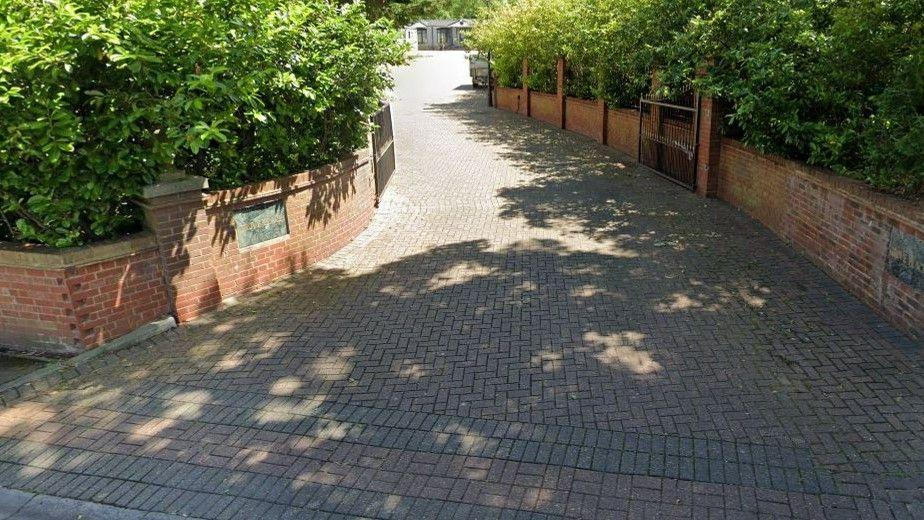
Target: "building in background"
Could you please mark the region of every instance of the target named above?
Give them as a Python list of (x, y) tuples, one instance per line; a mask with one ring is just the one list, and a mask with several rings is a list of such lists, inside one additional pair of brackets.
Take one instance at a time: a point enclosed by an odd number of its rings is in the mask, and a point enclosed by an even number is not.
[(475, 22), (470, 19), (445, 19), (443, 20), (420, 20), (410, 25), (405, 28), (405, 37), (415, 50), (440, 50), (461, 49), (466, 33)]

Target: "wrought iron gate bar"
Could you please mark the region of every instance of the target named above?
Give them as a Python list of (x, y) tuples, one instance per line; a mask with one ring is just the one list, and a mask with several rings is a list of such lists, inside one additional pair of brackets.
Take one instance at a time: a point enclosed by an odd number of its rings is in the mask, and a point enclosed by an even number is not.
[(639, 162), (650, 167), (666, 178), (691, 190), (695, 188), (699, 113), (699, 96), (691, 89), (672, 99), (664, 100), (641, 97), (639, 105)]
[(691, 113), (696, 112), (697, 108), (695, 107), (690, 107), (673, 104), (660, 101), (658, 101), (642, 98), (641, 103), (647, 104), (654, 105), (691, 112)]
[(395, 159), (394, 138), (390, 106), (389, 104), (383, 104), (380, 109), (370, 117), (373, 126), (372, 137), (372, 155), (377, 201), (381, 196), (395, 168)]

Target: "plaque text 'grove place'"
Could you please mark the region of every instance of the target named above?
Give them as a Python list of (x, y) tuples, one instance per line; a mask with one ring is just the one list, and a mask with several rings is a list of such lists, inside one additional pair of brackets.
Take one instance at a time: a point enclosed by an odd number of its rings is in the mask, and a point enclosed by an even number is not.
[(235, 212), (233, 217), (238, 247), (242, 248), (261, 243), (288, 234), (288, 227), (285, 206), (281, 200), (269, 203), (251, 206)]
[(890, 235), (887, 258), (887, 266), (892, 275), (901, 280), (913, 288), (919, 290), (924, 290), (924, 241), (914, 236), (893, 228)]

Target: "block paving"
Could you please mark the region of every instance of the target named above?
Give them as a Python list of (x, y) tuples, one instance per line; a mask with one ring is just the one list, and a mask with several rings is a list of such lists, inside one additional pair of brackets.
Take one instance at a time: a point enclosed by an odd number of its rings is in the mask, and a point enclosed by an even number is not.
[(771, 233), (722, 202), (699, 198), (591, 140), (485, 106), (485, 92), (465, 87), (467, 67), (460, 52), (424, 53), (398, 72), (393, 106), (399, 167), (368, 230), (329, 260), (142, 345), (96, 359), (39, 392), (16, 399), (0, 410), (0, 487), (111, 506), (123, 511), (213, 519), (260, 518), (895, 518), (924, 518), (924, 374), (921, 344), (901, 334)]

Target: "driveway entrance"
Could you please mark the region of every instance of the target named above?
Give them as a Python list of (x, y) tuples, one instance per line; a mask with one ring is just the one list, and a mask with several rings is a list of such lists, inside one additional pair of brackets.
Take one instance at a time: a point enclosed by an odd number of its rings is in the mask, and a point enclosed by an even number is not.
[(371, 227), (349, 246), (310, 270), (146, 344), (93, 362), (93, 370), (0, 412), (0, 486), (116, 506), (127, 515), (160, 512), (203, 518), (907, 518), (922, 514), (924, 462), (924, 375), (919, 348), (758, 224), (721, 202), (702, 199), (587, 139), (486, 107), (484, 90), (471, 91), (461, 52), (424, 53), (399, 73), (393, 105), (397, 165)]

